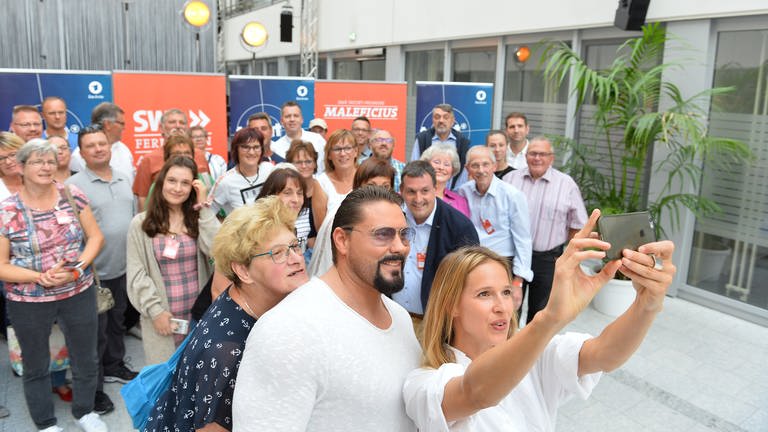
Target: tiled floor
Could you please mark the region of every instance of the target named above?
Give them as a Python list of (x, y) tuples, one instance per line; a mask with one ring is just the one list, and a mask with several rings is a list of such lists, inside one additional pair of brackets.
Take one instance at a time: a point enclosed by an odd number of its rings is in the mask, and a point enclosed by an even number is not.
[[(633, 358), (618, 370), (604, 376), (588, 401), (572, 400), (562, 407), (558, 417), (557, 432), (593, 431), (694, 431), (768, 431), (768, 328), (761, 327), (679, 299), (668, 298), (665, 306), (645, 341)], [(12, 412), (10, 417), (0, 420), (0, 431), (22, 432), (36, 430), (26, 411), (20, 379), (12, 376), (8, 365), (5, 344), (0, 342), (0, 404), (6, 405)], [(106, 384), (105, 388), (118, 406), (114, 412), (103, 417), (113, 431), (131, 431), (130, 420), (122, 407), (118, 384)], [(566, 330), (596, 334), (613, 319), (589, 308)], [(58, 423), (67, 430), (78, 430), (68, 410), (68, 405), (56, 400)], [(140, 341), (128, 336), (126, 340), (133, 365), (139, 369), (143, 364)]]

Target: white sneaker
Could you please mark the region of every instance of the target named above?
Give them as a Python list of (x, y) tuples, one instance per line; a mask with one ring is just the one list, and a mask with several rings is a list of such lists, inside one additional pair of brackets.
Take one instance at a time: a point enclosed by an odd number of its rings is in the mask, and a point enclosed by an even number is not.
[(108, 432), (107, 425), (102, 421), (97, 413), (92, 412), (87, 414), (82, 417), (77, 421), (80, 428), (86, 432)]
[(39, 432), (63, 432), (64, 430), (60, 427), (58, 425), (54, 425), (52, 426), (51, 426), (42, 430), (39, 430)]

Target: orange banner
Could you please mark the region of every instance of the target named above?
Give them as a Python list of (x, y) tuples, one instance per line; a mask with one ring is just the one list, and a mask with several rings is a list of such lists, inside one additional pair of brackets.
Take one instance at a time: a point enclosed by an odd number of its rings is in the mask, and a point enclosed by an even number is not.
[(384, 129), (390, 132), (395, 140), (395, 148), (392, 157), (405, 162), (406, 131), (407, 83), (400, 83), (341, 81), (315, 81), (315, 117), (323, 118), (327, 122), (329, 133), (339, 128), (351, 129), (352, 120), (359, 116), (365, 116), (370, 120), (372, 129)]
[(163, 142), (160, 130), (160, 119), (164, 111), (173, 108), (179, 108), (187, 114), (190, 127), (199, 125), (204, 127), (209, 133), (209, 143), (208, 150), (227, 158), (226, 84), (224, 75), (115, 72), (112, 76), (114, 100), (125, 112), (125, 128), (122, 140), (133, 152), (135, 161), (138, 162), (140, 156), (162, 146)]

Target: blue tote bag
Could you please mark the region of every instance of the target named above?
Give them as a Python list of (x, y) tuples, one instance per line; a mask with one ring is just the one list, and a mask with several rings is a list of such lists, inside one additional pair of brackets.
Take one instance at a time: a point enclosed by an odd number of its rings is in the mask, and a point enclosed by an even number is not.
[(146, 366), (141, 370), (138, 376), (123, 386), (120, 392), (125, 402), (126, 408), (132, 419), (134, 428), (141, 430), (145, 427), (150, 413), (160, 396), (168, 389), (178, 362), (193, 332), (190, 332), (167, 362)]

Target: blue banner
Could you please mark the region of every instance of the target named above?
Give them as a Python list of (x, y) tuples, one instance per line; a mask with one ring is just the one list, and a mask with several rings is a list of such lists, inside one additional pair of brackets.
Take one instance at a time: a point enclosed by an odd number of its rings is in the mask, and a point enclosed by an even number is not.
[(247, 120), (250, 115), (259, 112), (266, 112), (272, 120), (273, 132), (273, 140), (283, 136), (284, 132), (280, 122), (282, 104), (288, 101), (296, 101), (301, 109), (303, 117), (303, 127), (307, 128), (310, 120), (314, 117), (314, 80), (307, 78), (229, 76), (230, 101), (230, 134), (247, 125)]
[(442, 103), (447, 103), (453, 106), (455, 121), (454, 127), (470, 140), (473, 145), (484, 143), (487, 132), (491, 129), (493, 98), (493, 83), (421, 82), (417, 81), (416, 97), (417, 101), (416, 114), (416, 133), (432, 128), (432, 111), (435, 106)]
[(42, 101), (48, 96), (58, 96), (66, 101), (67, 109), (67, 120), (66, 125), (69, 131), (77, 134), (81, 128), (90, 124), (91, 112), (95, 106), (102, 102), (112, 101), (113, 95), (111, 74), (107, 72), (83, 71), (17, 70), (0, 69), (0, 129), (6, 129), (10, 125), (13, 107), (17, 105), (32, 105), (40, 108)]

